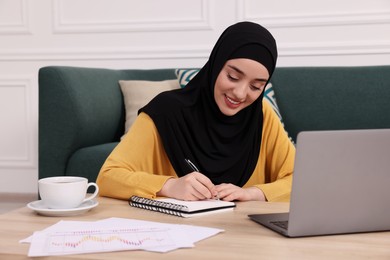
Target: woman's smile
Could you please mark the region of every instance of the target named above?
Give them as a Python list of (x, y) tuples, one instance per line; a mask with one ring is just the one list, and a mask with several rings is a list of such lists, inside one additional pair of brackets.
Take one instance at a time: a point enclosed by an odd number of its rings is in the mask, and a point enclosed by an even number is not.
[(241, 102), (239, 101), (237, 101), (229, 97), (225, 94), (225, 102), (227, 105), (228, 106), (233, 109), (234, 109), (240, 106)]

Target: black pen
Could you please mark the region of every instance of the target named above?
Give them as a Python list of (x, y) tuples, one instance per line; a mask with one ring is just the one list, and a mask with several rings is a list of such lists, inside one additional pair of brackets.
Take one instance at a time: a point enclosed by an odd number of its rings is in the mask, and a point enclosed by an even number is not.
[[(190, 167), (193, 171), (199, 172), (199, 170), (193, 162), (192, 164), (192, 161), (188, 159), (184, 159), (185, 161)], [(217, 194), (214, 198), (214, 199), (219, 200), (221, 199), (219, 199), (219, 195), (217, 192)]]

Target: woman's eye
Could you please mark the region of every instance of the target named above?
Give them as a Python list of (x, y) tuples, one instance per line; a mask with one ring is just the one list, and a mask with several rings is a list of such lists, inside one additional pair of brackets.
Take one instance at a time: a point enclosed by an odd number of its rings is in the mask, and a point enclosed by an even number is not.
[(233, 81), (237, 81), (239, 79), (229, 74), (227, 74), (228, 78)]
[(249, 86), (254, 90), (256, 91), (260, 91), (264, 88), (262, 87), (260, 87), (253, 85)]

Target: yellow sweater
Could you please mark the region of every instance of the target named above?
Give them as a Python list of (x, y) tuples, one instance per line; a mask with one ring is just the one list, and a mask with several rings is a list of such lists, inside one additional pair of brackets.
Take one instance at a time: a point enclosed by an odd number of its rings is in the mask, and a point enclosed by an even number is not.
[[(121, 199), (127, 199), (133, 195), (143, 196), (149, 198), (155, 198), (157, 193), (169, 178), (178, 178), (166, 154), (158, 132), (151, 118), (146, 113), (141, 113), (136, 120), (126, 135), (113, 151), (107, 159), (99, 173), (97, 180), (100, 190), (100, 195), (110, 197)], [(289, 139), (279, 119), (267, 101), (263, 101), (263, 130), (261, 148), (257, 165), (252, 175), (244, 187), (248, 187), (255, 186), (262, 190), (265, 196), (268, 201), (289, 201), (290, 197), (293, 170), (295, 154), (295, 148)]]

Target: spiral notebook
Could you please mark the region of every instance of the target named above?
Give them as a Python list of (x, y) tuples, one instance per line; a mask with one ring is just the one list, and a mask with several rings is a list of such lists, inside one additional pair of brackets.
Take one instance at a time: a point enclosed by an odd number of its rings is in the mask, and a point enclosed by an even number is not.
[(188, 201), (184, 201), (170, 198), (150, 199), (137, 196), (132, 196), (128, 201), (130, 206), (136, 207), (144, 209), (187, 218), (190, 217), (205, 215), (213, 213), (221, 212), (231, 210), (236, 206), (234, 202), (231, 202), (219, 200), (214, 200)]

